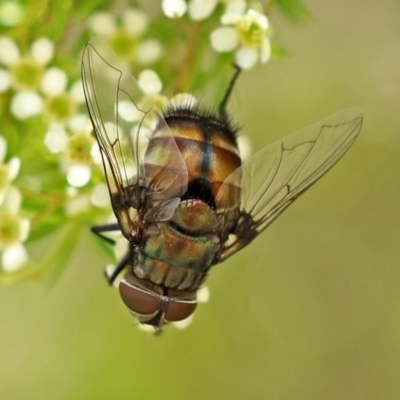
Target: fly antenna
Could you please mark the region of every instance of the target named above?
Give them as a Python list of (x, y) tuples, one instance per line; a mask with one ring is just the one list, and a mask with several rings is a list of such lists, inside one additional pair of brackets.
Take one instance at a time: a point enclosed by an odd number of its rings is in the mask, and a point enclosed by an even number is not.
[(235, 84), (238, 78), (241, 71), (241, 69), (238, 65), (234, 65), (235, 70), (225, 94), (219, 106), (219, 112), (222, 118), (226, 121), (227, 121), (228, 117), (226, 109), (226, 107), (232, 92)]

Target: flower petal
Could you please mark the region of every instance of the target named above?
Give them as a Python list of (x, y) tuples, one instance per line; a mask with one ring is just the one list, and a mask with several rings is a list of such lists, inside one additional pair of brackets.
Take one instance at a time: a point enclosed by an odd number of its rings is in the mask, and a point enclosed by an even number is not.
[(142, 65), (148, 65), (156, 61), (161, 57), (162, 53), (162, 47), (159, 41), (155, 39), (148, 39), (140, 42), (137, 49), (136, 56), (137, 62)]
[(22, 196), (18, 189), (15, 187), (11, 186), (6, 192), (3, 198), (2, 207), (5, 210), (9, 213), (15, 215), (19, 212), (22, 201)]
[(21, 218), (20, 221), (20, 241), (23, 242), (28, 238), (30, 231), (30, 222), (29, 220), (25, 218)]
[(88, 18), (88, 26), (95, 34), (103, 36), (109, 36), (116, 30), (114, 18), (112, 14), (105, 12), (97, 12), (93, 14)]
[(9, 72), (3, 69), (0, 69), (0, 93), (6, 92), (10, 87), (11, 85), (11, 76)]
[(245, 13), (246, 9), (247, 6), (245, 1), (239, 0), (235, 0), (230, 2), (229, 2), (226, 7), (225, 12), (220, 18), (221, 24), (226, 25), (233, 25), (240, 21), (243, 17)]
[(196, 21), (200, 21), (205, 19), (209, 17), (213, 12), (217, 4), (217, 0), (191, 0), (189, 3), (188, 10), (188, 14), (192, 20)]
[(6, 139), (2, 136), (0, 134), (0, 162), (4, 162), (3, 161), (7, 152), (7, 143)]
[(215, 51), (220, 52), (226, 52), (231, 51), (237, 47), (239, 43), (239, 39), (234, 28), (230, 27), (221, 27), (216, 29), (212, 32), (210, 38), (211, 40), (211, 44)]
[(132, 102), (124, 101), (120, 101), (118, 104), (118, 115), (124, 120), (128, 122), (132, 122), (139, 121), (142, 117), (142, 113), (134, 106)]
[(16, 43), (10, 38), (5, 36), (1, 36), (0, 39), (0, 62), (7, 66), (10, 66), (16, 63), (21, 57), (19, 49)]
[(197, 293), (197, 302), (201, 303), (205, 303), (209, 301), (210, 295), (210, 291), (208, 287), (206, 286), (204, 286), (200, 288)]
[(122, 21), (124, 28), (134, 36), (139, 36), (144, 33), (147, 28), (149, 23), (149, 19), (147, 14), (142, 11), (135, 9), (129, 9), (124, 11), (124, 13), (122, 17)]
[(269, 22), (267, 16), (255, 10), (251, 9), (247, 11), (247, 16), (249, 17), (258, 24), (261, 28), (265, 30), (268, 29), (269, 25)]
[(48, 96), (57, 96), (63, 93), (66, 89), (68, 79), (66, 73), (62, 69), (53, 67), (46, 70), (43, 76), (41, 84), (41, 88), (42, 92)]
[(14, 1), (4, 1), (2, 5), (0, 5), (0, 24), (9, 27), (18, 25), (22, 19), (24, 15), (24, 9), (22, 5)]
[(32, 58), (42, 65), (46, 65), (50, 62), (54, 55), (55, 48), (53, 42), (46, 38), (41, 38), (34, 41), (31, 47), (30, 52)]
[(104, 208), (110, 205), (109, 193), (107, 185), (104, 183), (98, 183), (93, 189), (92, 193), (90, 197), (90, 200), (93, 205), (97, 207)]
[(67, 180), (70, 185), (76, 187), (82, 187), (86, 185), (90, 180), (91, 176), (91, 170), (88, 166), (84, 165), (73, 165), (68, 168), (67, 176)]
[(23, 91), (16, 94), (13, 98), (11, 102), (11, 112), (17, 119), (23, 120), (35, 115), (39, 114), (43, 109), (43, 101), (39, 94), (35, 92), (31, 91)]
[(237, 137), (237, 141), (239, 150), (240, 156), (242, 160), (246, 160), (251, 154), (251, 142), (248, 136), (244, 135), (241, 135)]
[(51, 124), (48, 129), (44, 139), (44, 143), (47, 148), (51, 152), (56, 154), (62, 152), (66, 147), (68, 139), (64, 129), (62, 125), (56, 124)]
[(21, 160), (17, 157), (13, 157), (9, 160), (8, 165), (9, 180), (12, 181), (16, 178), (20, 170), (21, 162)]
[(184, 329), (188, 327), (193, 321), (193, 315), (190, 315), (189, 317), (183, 320), (173, 322), (172, 324), (177, 328), (180, 329)]
[(88, 115), (81, 113), (77, 114), (75, 114), (70, 120), (68, 123), (68, 127), (71, 128), (72, 131), (77, 132), (87, 132), (89, 133), (91, 129), (91, 124)]
[(266, 63), (271, 57), (271, 45), (270, 40), (266, 39), (265, 39), (262, 44), (260, 48), (260, 62), (262, 63)]
[(248, 70), (254, 67), (254, 66), (257, 62), (259, 54), (258, 53), (258, 49), (252, 47), (248, 47), (242, 46), (236, 53), (236, 64), (241, 68), (244, 70)]
[(185, 1), (183, 0), (163, 0), (162, 3), (162, 9), (165, 15), (170, 18), (178, 18), (182, 17), (185, 13), (187, 9), (187, 5)]
[(16, 271), (22, 267), (24, 263), (28, 260), (28, 255), (26, 250), (24, 246), (20, 244), (15, 244), (10, 246), (3, 250), (2, 259), (2, 265), (4, 270), (8, 272), (12, 272)]
[(241, 16), (245, 13), (247, 5), (245, 0), (229, 0), (231, 1), (227, 2), (224, 15), (221, 18), (221, 23), (223, 23), (222, 21), (227, 15), (229, 19), (230, 14), (232, 16)]
[(80, 80), (76, 82), (71, 86), (70, 93), (71, 95), (73, 100), (78, 104), (82, 104), (85, 102), (85, 98), (82, 84), (81, 80)]
[(141, 88), (145, 94), (150, 95), (157, 94), (161, 92), (162, 88), (162, 83), (156, 72), (152, 71), (154, 70), (147, 69), (141, 72), (138, 77), (138, 81)]

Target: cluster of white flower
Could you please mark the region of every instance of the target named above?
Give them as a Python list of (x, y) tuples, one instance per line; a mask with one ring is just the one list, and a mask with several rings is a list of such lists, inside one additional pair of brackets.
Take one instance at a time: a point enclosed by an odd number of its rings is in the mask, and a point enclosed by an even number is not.
[(163, 11), (166, 16), (170, 18), (180, 18), (187, 12), (190, 18), (195, 21), (200, 21), (209, 17), (215, 10), (219, 2), (225, 3), (225, 11), (220, 20), (222, 26), (211, 32), (210, 38), (213, 49), (217, 52), (230, 52), (235, 51), (235, 62), (242, 70), (248, 70), (254, 67), (258, 62), (265, 63), (271, 58), (271, 46), (270, 41), (271, 31), (268, 18), (262, 13), (256, 10), (249, 8), (244, 0), (190, 0), (187, 2), (183, 0), (163, 0), (162, 5)]
[(123, 60), (127, 62), (133, 62), (143, 66), (150, 65), (159, 59), (162, 54), (162, 47), (159, 41), (155, 39), (141, 38), (146, 31), (149, 25), (149, 19), (147, 14), (140, 10), (131, 8), (124, 11), (122, 18), (116, 18), (113, 14), (106, 12), (97, 12), (91, 15), (88, 19), (88, 26), (92, 33), (99, 36), (107, 39), (110, 45)]
[(27, 259), (27, 253), (25, 248), (22, 243), (28, 238), (30, 227), (30, 221), (20, 215), (20, 208), (22, 200), (22, 196), (18, 190), (12, 183), (19, 173), (20, 167), (20, 160), (16, 157), (12, 157), (6, 164), (5, 160), (7, 151), (7, 142), (4, 137), (0, 136), (0, 238), (1, 266), (4, 271), (11, 272), (16, 270), (23, 266)]
[(65, 96), (68, 79), (66, 74), (62, 69), (54, 67), (47, 68), (54, 55), (54, 43), (46, 38), (41, 38), (34, 41), (31, 46), (28, 54), (22, 54), (16, 42), (9, 37), (3, 36), (0, 39), (0, 92), (14, 91), (10, 109), (12, 115), (21, 121), (42, 113), (48, 117), (49, 121), (57, 120), (65, 121), (74, 114), (76, 102), (82, 101), (82, 96), (79, 91), (80, 81), (71, 87), (70, 96)]
[[(48, 125), (44, 143), (51, 153), (61, 153), (77, 142), (75, 135), (67, 135), (71, 132), (81, 136), (80, 132), (86, 132), (85, 139), (92, 144), (94, 140), (90, 137), (89, 120), (86, 113), (78, 113), (78, 107), (84, 103), (82, 84), (78, 81), (68, 87), (68, 77), (65, 71), (56, 67), (47, 67), (54, 55), (54, 44), (47, 38), (38, 39), (33, 42), (28, 55), (22, 55), (18, 46), (11, 38), (2, 36), (0, 40), (0, 61), (7, 69), (0, 69), (0, 91), (14, 90), (10, 106), (11, 113), (16, 119), (24, 120), (39, 114), (43, 116)], [(85, 185), (90, 179), (90, 169), (86, 166), (90, 161), (83, 157), (78, 161), (70, 157), (67, 170), (67, 179), (69, 184), (78, 187)], [(76, 171), (77, 164), (84, 159), (83, 166), (77, 175)], [(82, 139), (78, 145), (82, 146)], [(74, 180), (74, 176), (80, 178)]]

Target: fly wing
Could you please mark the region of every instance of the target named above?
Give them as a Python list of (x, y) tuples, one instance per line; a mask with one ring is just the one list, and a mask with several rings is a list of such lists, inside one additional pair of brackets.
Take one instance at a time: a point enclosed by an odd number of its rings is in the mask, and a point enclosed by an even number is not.
[[(350, 109), (333, 115), (322, 121), (309, 126), (269, 145), (258, 152), (227, 178), (223, 185), (227, 188), (241, 185), (240, 206), (240, 212), (237, 225), (234, 230), (235, 240), (223, 248), (220, 261), (222, 261), (249, 243), (300, 195), (328, 171), (344, 154), (354, 142), (361, 128), (364, 114), (358, 109)], [(226, 189), (221, 187), (222, 194)]]
[[(138, 83), (115, 53), (102, 40), (93, 40), (86, 45), (82, 60), (82, 80), (87, 106), (101, 154), (112, 205), (125, 237), (132, 232), (132, 208), (143, 211), (143, 215), (149, 215), (154, 219), (169, 219), (179, 203), (178, 198), (187, 190), (187, 168), (174, 139), (164, 119), (154, 110), (149, 108), (145, 109), (139, 105), (143, 95)], [(163, 156), (156, 160), (156, 168), (146, 161), (146, 151), (154, 136), (161, 137), (165, 147)]]

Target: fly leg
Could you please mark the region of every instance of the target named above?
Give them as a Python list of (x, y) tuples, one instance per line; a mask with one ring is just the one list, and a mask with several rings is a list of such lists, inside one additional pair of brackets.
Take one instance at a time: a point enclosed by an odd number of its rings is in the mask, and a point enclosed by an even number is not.
[[(103, 234), (107, 232), (120, 231), (119, 223), (113, 223), (111, 224), (101, 225), (95, 226), (91, 228), (91, 232), (103, 240), (112, 245), (115, 245), (116, 241)], [(131, 251), (128, 251), (126, 255), (122, 258), (110, 276), (105, 270), (104, 274), (106, 279), (109, 285), (112, 285), (115, 280), (120, 273), (129, 263), (132, 258)]]
[(120, 261), (110, 276), (109, 277), (105, 271), (105, 276), (109, 285), (112, 285), (115, 280), (120, 273), (129, 265), (131, 261), (133, 256), (131, 251), (128, 251)]
[(107, 232), (120, 231), (120, 228), (118, 223), (111, 223), (113, 224), (100, 225), (92, 227), (91, 228), (91, 232), (102, 239), (103, 240), (112, 245), (115, 245), (115, 240), (108, 237), (103, 234), (103, 233)]

